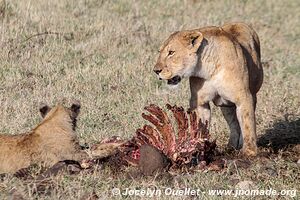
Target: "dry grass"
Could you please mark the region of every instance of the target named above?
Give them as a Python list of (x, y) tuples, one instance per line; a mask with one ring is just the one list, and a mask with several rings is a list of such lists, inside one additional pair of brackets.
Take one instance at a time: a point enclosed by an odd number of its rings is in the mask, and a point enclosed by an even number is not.
[[(260, 36), (265, 73), (264, 84), (258, 96), (257, 123), (258, 135), (263, 137), (260, 141), (260, 145), (267, 146), (269, 139), (276, 142), (271, 147), (276, 150), (281, 149), (288, 144), (300, 144), (300, 97), (299, 93), (300, 71), (300, 4), (298, 0), (280, 1), (273, 0), (233, 1), (178, 0), (170, 1), (134, 1), (124, 0), (116, 1), (94, 0), (32, 0), (22, 1), (0, 0), (0, 55), (0, 132), (12, 134), (28, 131), (39, 121), (38, 103), (43, 101), (52, 104), (62, 101), (74, 99), (80, 100), (83, 106), (78, 125), (78, 133), (82, 143), (91, 143), (107, 136), (118, 135), (124, 138), (129, 137), (144, 123), (140, 115), (144, 106), (150, 103), (162, 105), (167, 102), (188, 107), (189, 90), (187, 81), (182, 82), (180, 90), (170, 90), (153, 75), (152, 70), (160, 43), (173, 31), (210, 25), (221, 25), (225, 22), (242, 21), (252, 24)], [(94, 190), (101, 197), (112, 197), (111, 190), (115, 186), (122, 189), (140, 187), (145, 188), (149, 186), (180, 188), (184, 187), (199, 188), (203, 190), (222, 188), (229, 189), (234, 188), (236, 181), (251, 180), (261, 189), (297, 189), (299, 194), (300, 184), (299, 166), (295, 162), (295, 156), (299, 156), (299, 151), (294, 153), (289, 148), (273, 155), (270, 160), (256, 160), (250, 169), (226, 170), (220, 173), (211, 172), (182, 176), (169, 181), (164, 179), (158, 182), (155, 178), (139, 180), (127, 180), (123, 177), (112, 178), (107, 170), (100, 171), (95, 174), (83, 174), (75, 177), (69, 176), (60, 176), (54, 179), (58, 186), (45, 196), (32, 193), (34, 186), (11, 177), (4, 178), (0, 183), (0, 199), (8, 198), (13, 188), (17, 189), (20, 194), (29, 199), (41, 198), (46, 199), (77, 199), (85, 193)], [(228, 129), (218, 109), (214, 108), (211, 132), (222, 150), (228, 139)], [(266, 166), (272, 169), (274, 173), (269, 173)], [(207, 200), (217, 198), (205, 196)]]

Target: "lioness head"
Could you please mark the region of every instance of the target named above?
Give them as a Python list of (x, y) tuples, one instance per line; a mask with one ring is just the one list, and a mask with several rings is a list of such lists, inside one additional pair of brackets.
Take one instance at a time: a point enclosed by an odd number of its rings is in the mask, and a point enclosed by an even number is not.
[(179, 83), (182, 78), (191, 76), (193, 74), (198, 61), (198, 56), (197, 52), (202, 42), (203, 38), (202, 33), (197, 30), (189, 30), (187, 31), (182, 31), (173, 33), (163, 44), (160, 48), (159, 52), (160, 52), (157, 62), (153, 70), (158, 75), (160, 79), (167, 80), (167, 84), (175, 85)]
[(69, 108), (58, 105), (52, 108), (45, 104), (42, 104), (39, 109), (41, 115), (45, 120), (54, 116), (58, 116), (63, 118), (65, 117), (69, 118), (69, 119), (72, 124), (72, 129), (75, 130), (76, 126), (77, 118), (79, 114), (81, 106), (80, 103), (76, 101)]

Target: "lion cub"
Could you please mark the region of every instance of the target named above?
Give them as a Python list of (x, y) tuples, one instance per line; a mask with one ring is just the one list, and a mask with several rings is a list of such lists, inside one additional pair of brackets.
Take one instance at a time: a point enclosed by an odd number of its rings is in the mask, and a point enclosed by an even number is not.
[(189, 77), (191, 94), (190, 105), (191, 109), (197, 111), (198, 115), (202, 122), (209, 121), (211, 113), (209, 102), (221, 107), (221, 110), (230, 128), (229, 146), (233, 147), (237, 149), (242, 148), (244, 155), (253, 156), (257, 155), (255, 112), (256, 102), (256, 95), (262, 85), (263, 79), (263, 71), (261, 63), (260, 44), (259, 39), (255, 31), (249, 25), (242, 23), (230, 23), (220, 27), (214, 27), (214, 26), (176, 32), (171, 35), (163, 44), (160, 49), (160, 53), (156, 64), (153, 71), (162, 79), (167, 80), (169, 84), (175, 85), (179, 83), (182, 78)]
[(39, 163), (45, 166), (50, 166), (61, 160), (77, 160), (85, 158), (88, 155), (83, 151), (82, 151), (77, 139), (75, 132), (76, 120), (80, 110), (80, 106), (77, 102), (76, 104), (72, 104), (70, 108), (66, 108), (60, 105), (51, 108), (46, 105), (40, 108), (40, 113), (44, 119), (31, 131), (27, 133), (18, 135), (0, 135), (0, 173), (12, 173), (22, 168), (24, 168), (34, 163)]

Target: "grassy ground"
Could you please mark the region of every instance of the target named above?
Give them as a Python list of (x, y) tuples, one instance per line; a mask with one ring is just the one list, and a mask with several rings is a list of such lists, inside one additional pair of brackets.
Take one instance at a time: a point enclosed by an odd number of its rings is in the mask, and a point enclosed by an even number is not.
[[(209, 25), (221, 25), (226, 22), (243, 21), (252, 24), (260, 36), (265, 75), (264, 85), (258, 95), (257, 122), (257, 131), (260, 138), (261, 151), (272, 152), (279, 149), (279, 153), (272, 153), (269, 159), (255, 159), (250, 168), (244, 169), (232, 165), (222, 172), (205, 172), (161, 180), (156, 177), (129, 180), (124, 177), (113, 178), (106, 169), (93, 174), (84, 174), (77, 176), (61, 176), (54, 178), (57, 185), (49, 195), (39, 195), (32, 193), (35, 186), (12, 177), (4, 178), (0, 183), (0, 199), (9, 197), (14, 188), (27, 199), (77, 199), (94, 190), (99, 197), (112, 198), (111, 189), (118, 186), (120, 189), (156, 187), (163, 189), (167, 187), (178, 188), (188, 187), (205, 191), (212, 189), (234, 189), (238, 181), (250, 180), (258, 189), (297, 189), (299, 199), (300, 183), (299, 166), (296, 162), (300, 150), (292, 147), (285, 149), (288, 144), (300, 144), (300, 94), (299, 90), (300, 74), (300, 4), (299, 0), (279, 1), (274, 0), (232, 1), (203, 0), (145, 1), (65, 0), (26, 0), (26, 1), (0, 0), (0, 132), (14, 134), (30, 130), (40, 119), (38, 112), (39, 101), (54, 104), (60, 101), (70, 102), (72, 98), (80, 100), (83, 107), (78, 124), (78, 133), (81, 143), (92, 143), (108, 136), (118, 135), (123, 138), (130, 137), (144, 122), (140, 115), (144, 106), (150, 103), (163, 105), (167, 102), (188, 107), (189, 92), (187, 81), (183, 81), (179, 90), (169, 90), (164, 83), (159, 81), (152, 71), (160, 44), (168, 35), (177, 30), (193, 28)], [(228, 139), (228, 129), (218, 109), (213, 107), (213, 117), (211, 133), (222, 151)], [(221, 199), (216, 196), (203, 195), (207, 199)], [(167, 200), (171, 196), (161, 196)]]

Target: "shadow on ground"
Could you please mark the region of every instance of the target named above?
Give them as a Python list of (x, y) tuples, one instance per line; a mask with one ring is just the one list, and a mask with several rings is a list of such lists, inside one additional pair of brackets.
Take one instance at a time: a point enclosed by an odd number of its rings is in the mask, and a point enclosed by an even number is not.
[(300, 144), (300, 119), (297, 119), (293, 121), (283, 120), (278, 121), (273, 124), (272, 128), (266, 130), (266, 133), (258, 138), (258, 142), (257, 143), (259, 147), (263, 147), (270, 148), (276, 153), (280, 150), (284, 150), (290, 147)]

